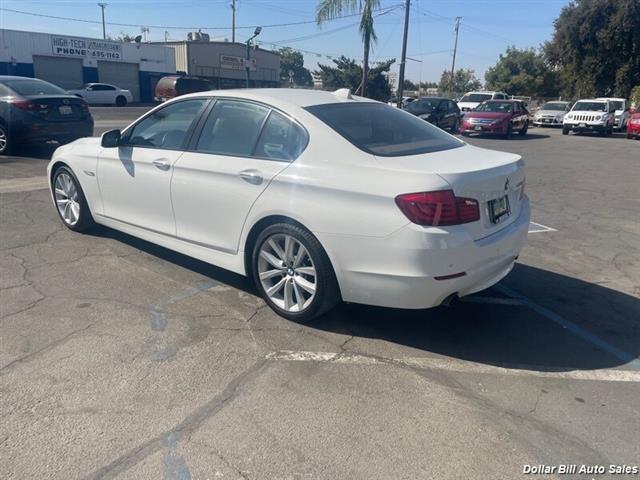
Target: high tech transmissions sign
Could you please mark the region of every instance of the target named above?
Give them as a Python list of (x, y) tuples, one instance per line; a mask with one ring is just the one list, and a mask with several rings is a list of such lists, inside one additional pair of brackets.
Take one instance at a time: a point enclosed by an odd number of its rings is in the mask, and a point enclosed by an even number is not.
[(122, 43), (109, 41), (85, 39), (72, 37), (52, 36), (51, 41), (53, 55), (66, 57), (113, 61), (122, 61)]

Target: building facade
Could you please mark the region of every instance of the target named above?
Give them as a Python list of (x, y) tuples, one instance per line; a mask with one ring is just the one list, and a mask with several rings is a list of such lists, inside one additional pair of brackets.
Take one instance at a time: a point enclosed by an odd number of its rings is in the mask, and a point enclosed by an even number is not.
[(65, 89), (79, 88), (83, 83), (100, 82), (109, 83), (131, 91), (135, 102), (153, 102), (155, 85), (160, 78), (176, 72), (175, 49), (161, 45), (144, 43), (129, 43), (63, 35), (0, 29), (0, 75), (15, 75), (40, 78)]
[(162, 43), (175, 50), (176, 69), (180, 72), (190, 75), (207, 78), (213, 81), (219, 89), (242, 88), (246, 87), (246, 64), (250, 69), (250, 87), (263, 88), (280, 86), (280, 57), (277, 53), (259, 48), (250, 47), (250, 61), (246, 61), (247, 48), (246, 44), (225, 42), (211, 42), (210, 41), (175, 41)]

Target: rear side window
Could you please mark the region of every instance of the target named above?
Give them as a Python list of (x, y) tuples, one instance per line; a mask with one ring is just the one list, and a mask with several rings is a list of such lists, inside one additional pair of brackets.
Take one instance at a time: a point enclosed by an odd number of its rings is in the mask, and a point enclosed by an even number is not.
[(247, 102), (228, 100), (219, 100), (215, 105), (204, 125), (196, 147), (196, 151), (207, 153), (212, 153), (236, 156), (250, 156), (270, 109), (259, 105)]
[(128, 135), (128, 145), (146, 147), (166, 149), (178, 149), (182, 148), (189, 130), (207, 100), (201, 99), (193, 99), (170, 104), (146, 117), (136, 124)]
[(254, 151), (255, 156), (276, 160), (289, 161), (295, 160), (305, 148), (307, 143), (307, 136), (305, 131), (299, 125), (277, 112), (272, 111), (263, 128)]
[(413, 155), (445, 150), (463, 146), (463, 142), (415, 116), (384, 104), (368, 102), (347, 102), (349, 103), (329, 104), (312, 106), (305, 108), (311, 113), (317, 117), (358, 148), (368, 153), (381, 156), (400, 156)]

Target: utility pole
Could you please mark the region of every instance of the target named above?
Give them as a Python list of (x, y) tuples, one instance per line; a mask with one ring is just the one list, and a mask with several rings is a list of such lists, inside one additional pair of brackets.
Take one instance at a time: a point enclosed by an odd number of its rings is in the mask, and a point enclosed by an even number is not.
[(252, 40), (256, 37), (261, 33), (262, 27), (259, 26), (255, 28), (254, 35), (246, 41), (246, 66), (245, 64), (246, 70), (246, 88), (250, 88), (250, 52), (251, 44)]
[(450, 85), (451, 93), (453, 93), (454, 84), (455, 64), (457, 48), (458, 39), (458, 35), (460, 23), (462, 17), (458, 16), (455, 19), (455, 41), (453, 55), (451, 71), (451, 80)]
[(106, 39), (106, 35), (105, 20), (105, 9), (107, 5), (106, 3), (100, 3), (96, 4), (100, 7), (101, 7), (102, 13), (102, 23), (103, 35), (103, 39), (107, 40)]
[(232, 0), (231, 6), (232, 12), (232, 43), (235, 43), (235, 29), (236, 9), (236, 0)]
[(402, 108), (402, 100), (404, 85), (405, 70), (406, 58), (406, 53), (408, 36), (409, 18), (410, 4), (410, 0), (405, 0), (405, 9), (404, 28), (402, 49), (399, 75), (398, 98), (398, 108)]

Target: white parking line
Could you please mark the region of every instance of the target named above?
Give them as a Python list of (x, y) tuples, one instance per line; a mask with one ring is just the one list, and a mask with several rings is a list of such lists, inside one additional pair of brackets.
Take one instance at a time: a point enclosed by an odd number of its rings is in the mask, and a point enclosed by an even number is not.
[(593, 381), (624, 382), (640, 382), (640, 371), (632, 370), (603, 369), (599, 370), (582, 370), (550, 369), (540, 370), (539, 367), (523, 365), (497, 366), (456, 359), (427, 357), (387, 358), (354, 353), (320, 352), (283, 350), (267, 354), (266, 359), (276, 361), (330, 363), (364, 365), (398, 365), (422, 369), (440, 370), (471, 374), (487, 374), (526, 377), (533, 377)]
[(530, 222), (529, 227), (528, 233), (536, 233), (549, 232), (553, 232), (557, 231), (556, 229), (534, 222)]

